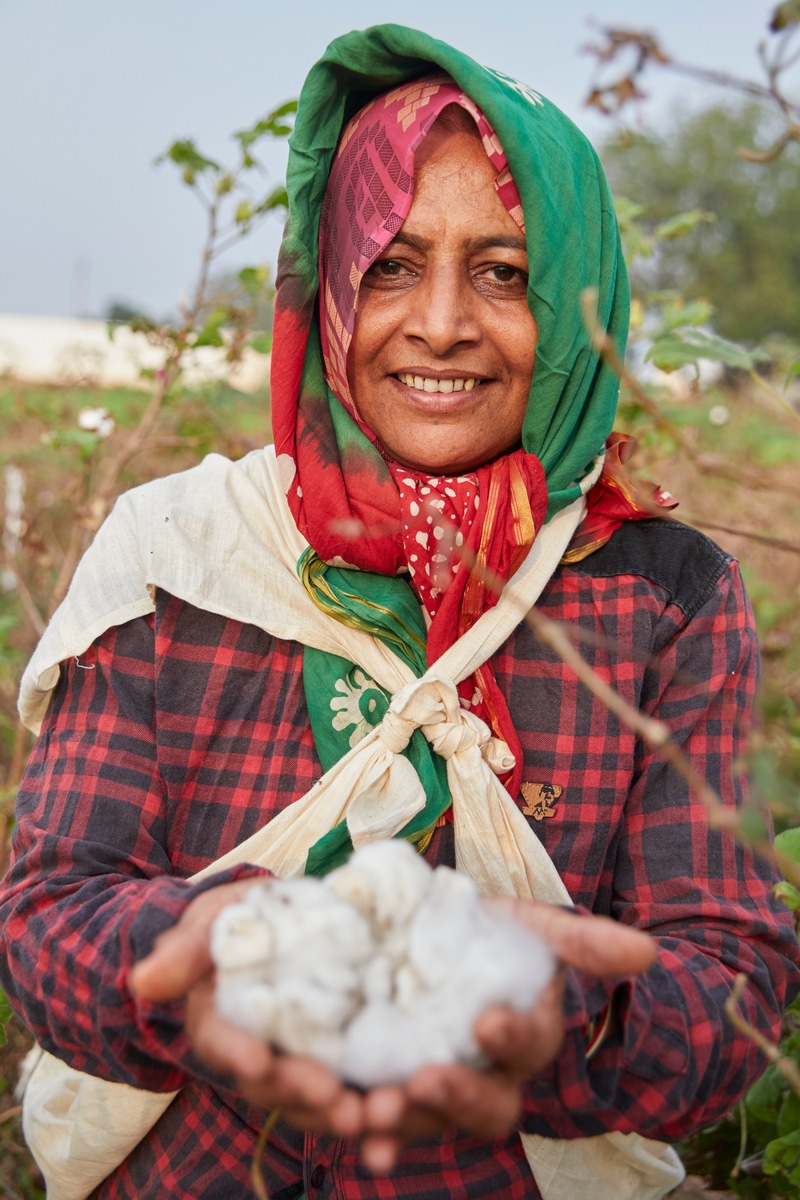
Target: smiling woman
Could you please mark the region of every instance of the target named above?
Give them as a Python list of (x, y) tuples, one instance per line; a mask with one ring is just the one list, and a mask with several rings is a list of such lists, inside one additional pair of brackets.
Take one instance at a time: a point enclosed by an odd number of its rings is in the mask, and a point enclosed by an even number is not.
[[(741, 763), (758, 672), (754, 628), (736, 564), (693, 529), (653, 518), (664, 495), (641, 496), (623, 474), (624, 444), (611, 433), (618, 388), (580, 319), (581, 291), (594, 289), (600, 321), (623, 351), (629, 298), (611, 197), (591, 145), (542, 96), (421, 33), (392, 25), (346, 35), (331, 45), (303, 88), (287, 178), (290, 213), (279, 269), (271, 381), (275, 445), (232, 464), (213, 454), (199, 468), (128, 493), (100, 532), (23, 679), (21, 711), (40, 736), (19, 793), (14, 862), (0, 897), (1, 983), (49, 1052), (26, 1097), (25, 1127), (55, 1200), (185, 1197), (236, 1200), (251, 1193), (249, 1169), (265, 1110), (280, 1110), (264, 1159), (275, 1200), (315, 1194), (369, 1200), (513, 1197), (529, 1200), (661, 1200), (683, 1175), (671, 1143), (728, 1111), (763, 1065), (757, 1049), (722, 1016), (737, 971), (748, 972), (744, 1016), (770, 1038), (799, 976), (792, 917), (771, 901), (772, 868), (708, 822), (701, 798), (534, 637), (520, 615), (536, 603), (549, 618), (578, 624), (583, 657), (629, 704), (665, 727), (731, 814), (748, 799)], [(486, 1067), (429, 1062), (403, 1083), (358, 1092), (316, 1060), (278, 1054), (216, 1012), (209, 929), (253, 876), (327, 875), (364, 843), (403, 837), (434, 864), (456, 866), (549, 942), (562, 968), (531, 1010), (519, 1003), (482, 1012), (472, 1029)], [(408, 939), (391, 1002), (415, 992), (419, 946)]]

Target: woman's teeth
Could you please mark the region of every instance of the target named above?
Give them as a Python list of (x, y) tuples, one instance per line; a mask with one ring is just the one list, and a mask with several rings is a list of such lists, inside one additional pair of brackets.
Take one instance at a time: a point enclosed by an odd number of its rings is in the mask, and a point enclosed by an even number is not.
[(474, 377), (469, 377), (454, 379), (439, 379), (417, 376), (406, 373), (401, 373), (396, 377), (406, 386), (430, 393), (449, 393), (463, 390), (471, 391), (479, 380)]

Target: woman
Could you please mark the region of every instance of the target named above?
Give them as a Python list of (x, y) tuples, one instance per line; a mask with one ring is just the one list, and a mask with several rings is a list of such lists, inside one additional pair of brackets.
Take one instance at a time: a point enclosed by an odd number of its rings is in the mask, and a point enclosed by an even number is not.
[[(288, 177), (290, 217), (279, 274), (272, 387), (275, 452), (228, 464), (218, 459), (125, 497), (97, 540), (26, 675), (23, 705), (30, 723), (45, 722), (20, 797), (15, 858), (3, 895), (4, 984), (45, 1047), (88, 1074), (178, 1096), (97, 1190), (99, 1198), (243, 1195), (263, 1109), (284, 1109), (264, 1160), (273, 1198), (301, 1195), (663, 1196), (681, 1175), (665, 1146), (729, 1109), (761, 1067), (756, 1050), (723, 1021), (722, 1007), (738, 970), (750, 976), (746, 1017), (774, 1039), (797, 956), (789, 917), (771, 906), (772, 871), (731, 839), (709, 831), (704, 810), (675, 774), (589, 694), (520, 621), (519, 602), (582, 626), (584, 657), (634, 705), (658, 718), (731, 807), (743, 802), (743, 779), (733, 771), (757, 674), (752, 620), (734, 563), (691, 529), (647, 519), (654, 506), (632, 500), (609, 437), (618, 386), (594, 353), (580, 318), (580, 291), (596, 288), (599, 319), (623, 348), (628, 294), (610, 197), (592, 149), (566, 119), (535, 93), (420, 33), (388, 25), (337, 40), (312, 72), (302, 94)], [(353, 840), (405, 836), (433, 861), (456, 861), (488, 890), (582, 905), (597, 917), (523, 904), (517, 912), (556, 944), (565, 970), (536, 1013), (487, 1012), (477, 1027), (492, 1069), (427, 1068), (403, 1088), (356, 1095), (317, 1063), (277, 1057), (213, 1014), (207, 933), (212, 916), (262, 870), (324, 872), (347, 856)], [(379, 767), (392, 804), (379, 806), (359, 771)], [(412, 765), (422, 787), (396, 785), (399, 758)], [(407, 750), (385, 739), (405, 721)], [(486, 572), (512, 582), (498, 600)]]

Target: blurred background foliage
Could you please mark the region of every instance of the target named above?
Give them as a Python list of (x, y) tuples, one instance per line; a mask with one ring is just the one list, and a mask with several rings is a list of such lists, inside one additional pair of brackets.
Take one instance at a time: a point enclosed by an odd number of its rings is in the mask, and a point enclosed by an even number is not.
[[(782, 92), (788, 42), (800, 25), (800, 4), (790, 0), (774, 9), (772, 35), (783, 39), (779, 67), (765, 54), (766, 84), (699, 111), (677, 111), (669, 128), (658, 133), (615, 129), (599, 150), (616, 195), (634, 296), (628, 379), (622, 383), (618, 427), (638, 437), (638, 474), (658, 481), (680, 499), (679, 519), (696, 524), (741, 560), (756, 614), (764, 658), (761, 728), (753, 734), (750, 764), (759, 798), (770, 808), (779, 831), (800, 826), (800, 542), (797, 531), (800, 446), (800, 139), (795, 134), (796, 108)], [(0, 520), (3, 530), (0, 570), (0, 870), (8, 858), (15, 792), (31, 741), (16, 721), (15, 698), (20, 672), (85, 547), (121, 490), (191, 465), (212, 450), (236, 458), (270, 440), (268, 387), (251, 396), (220, 382), (189, 388), (183, 375), (186, 356), (196, 346), (215, 346), (235, 365), (247, 347), (268, 353), (272, 308), (271, 270), (262, 263), (235, 273), (216, 266), (222, 252), (286, 205), (282, 186), (266, 188), (256, 155), (261, 138), (287, 136), (294, 108), (290, 103), (234, 135), (237, 159), (230, 168), (205, 156), (192, 141), (176, 141), (162, 155), (202, 204), (208, 221), (194, 294), (173, 320), (158, 321), (118, 300), (108, 312), (111, 333), (119, 322), (138, 329), (163, 350), (164, 367), (143, 380), (147, 390), (98, 388), (87, 378), (68, 387), (28, 387), (0, 378)], [(739, 1111), (683, 1148), (688, 1166), (713, 1185), (756, 1200), (776, 1195), (800, 1198), (800, 1100), (774, 1065)], [(29, 1041), (18, 1022), (11, 1021), (6, 1051), (0, 1053), (0, 1194), (30, 1200), (44, 1194), (21, 1140), (13, 1077)], [(619, 122), (621, 108), (643, 96), (638, 78), (645, 66), (670, 66), (651, 36), (605, 29), (605, 64), (632, 44), (639, 55), (634, 68), (588, 98)], [(787, 1014), (784, 1052), (800, 1062), (800, 1009)]]

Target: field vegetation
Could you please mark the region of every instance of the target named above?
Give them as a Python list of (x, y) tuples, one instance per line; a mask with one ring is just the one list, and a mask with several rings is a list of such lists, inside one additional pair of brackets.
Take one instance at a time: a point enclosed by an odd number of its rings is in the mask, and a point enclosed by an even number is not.
[[(756, 614), (764, 663), (759, 727), (753, 732), (749, 757), (758, 801), (768, 808), (779, 832), (800, 828), (800, 539), (796, 525), (800, 487), (800, 221), (798, 177), (800, 141), (791, 104), (775, 116), (753, 106), (752, 94), (746, 104), (679, 117), (665, 136), (611, 137), (603, 152), (615, 190), (635, 291), (629, 371), (623, 378), (618, 427), (639, 439), (634, 472), (667, 488), (680, 502), (675, 518), (698, 526), (741, 561)], [(212, 451), (236, 458), (269, 441), (269, 393), (247, 396), (220, 384), (195, 392), (182, 384), (181, 357), (193, 345), (218, 345), (234, 359), (245, 344), (268, 350), (269, 271), (250, 267), (219, 287), (217, 255), (285, 201), (281, 188), (256, 196), (249, 190), (258, 139), (288, 132), (292, 106), (286, 106), (236, 136), (238, 163), (230, 170), (202, 155), (191, 141), (175, 142), (166, 153), (189, 189), (200, 194), (210, 219), (195, 295), (172, 325), (136, 317), (134, 324), (165, 349), (165, 365), (144, 390), (101, 390), (89, 378), (67, 387), (28, 387), (0, 378), (0, 524), (3, 528), (0, 564), (0, 871), (8, 860), (15, 793), (31, 741), (14, 716), (20, 672), (54, 606), (63, 595), (81, 553), (121, 490), (191, 465)], [(698, 1189), (724, 1187), (752, 1200), (769, 1200), (774, 1195), (800, 1198), (800, 1100), (778, 1068), (771, 1067), (765, 1082), (732, 1117), (683, 1148)], [(30, 1037), (13, 1017), (0, 1056), (0, 1193), (9, 1200), (39, 1200), (44, 1191), (23, 1145), (14, 1083)], [(783, 1052), (800, 1061), (800, 1012), (788, 1013)], [(800, 27), (800, 5), (791, 0), (775, 9), (784, 34)], [(619, 98), (638, 86), (632, 74), (615, 84)], [(800, 894), (787, 890), (785, 899), (798, 910)], [(609, 104), (608, 94), (596, 89), (594, 104)]]

